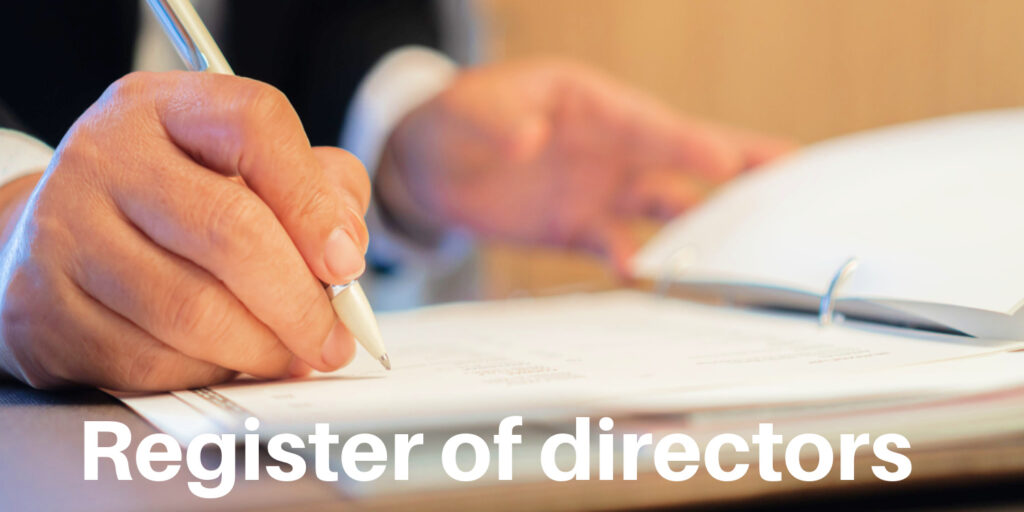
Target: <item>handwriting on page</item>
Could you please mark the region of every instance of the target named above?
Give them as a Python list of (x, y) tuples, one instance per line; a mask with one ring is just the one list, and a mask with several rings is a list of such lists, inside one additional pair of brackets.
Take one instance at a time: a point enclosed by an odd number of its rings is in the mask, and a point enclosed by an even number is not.
[[(267, 383), (237, 382), (213, 388), (219, 395), (266, 421), (292, 424), (335, 419), (346, 423), (404, 421), (441, 417), (454, 421), (465, 415), (516, 413), (538, 409), (561, 410), (610, 403), (626, 405), (656, 396), (673, 396), (673, 407), (684, 407), (692, 394), (720, 389), (769, 385), (812, 376), (856, 375), (875, 370), (970, 355), (994, 349), (952, 338), (936, 341), (842, 327), (822, 329), (810, 317), (777, 315), (700, 305), (638, 292), (616, 292), (598, 294), (439, 307), (381, 317), (381, 326), (398, 363), (388, 376), (371, 358), (358, 358), (351, 366), (334, 373), (296, 381)], [(178, 395), (200, 408), (204, 400), (190, 392)]]

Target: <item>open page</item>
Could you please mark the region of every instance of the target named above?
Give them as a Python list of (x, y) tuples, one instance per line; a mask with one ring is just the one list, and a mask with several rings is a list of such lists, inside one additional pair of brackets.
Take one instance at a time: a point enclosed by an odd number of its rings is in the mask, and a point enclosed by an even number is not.
[[(680, 412), (692, 407), (714, 407), (765, 402), (766, 395), (756, 390), (769, 386), (789, 392), (771, 394), (771, 400), (788, 403), (808, 396), (820, 401), (820, 393), (791, 383), (800, 379), (850, 380), (878, 370), (979, 355), (1007, 349), (1015, 344), (983, 341), (962, 337), (866, 329), (854, 325), (820, 328), (811, 317), (776, 315), (696, 304), (642, 292), (624, 291), (446, 306), (381, 316), (381, 325), (395, 368), (388, 373), (362, 352), (351, 366), (330, 374), (283, 382), (239, 381), (210, 388), (153, 397), (124, 398), (127, 403), (163, 429), (187, 433), (189, 425), (210, 429), (210, 424), (192, 424), (195, 414), (223, 430), (236, 430), (247, 415), (259, 417), (265, 431), (300, 432), (318, 422), (330, 421), (352, 431), (496, 421), (509, 413), (533, 417), (636, 408), (645, 412)], [(932, 383), (940, 388), (956, 385), (958, 380), (943, 379)], [(895, 385), (887, 392), (900, 393), (907, 390)]]
[[(1019, 170), (1024, 157), (1024, 110), (1005, 110), (950, 117), (857, 134), (811, 146), (789, 158), (751, 174), (726, 187), (707, 204), (667, 226), (636, 258), (635, 274), (648, 278), (755, 285), (820, 296), (842, 264), (854, 256), (860, 266), (840, 291), (839, 297), (876, 302), (971, 334), (1014, 336), (1024, 335), (1024, 319), (1011, 318), (1024, 298), (1024, 274), (1018, 270), (1024, 255), (1024, 173)], [(956, 315), (925, 306), (935, 304), (995, 313), (987, 316)]]

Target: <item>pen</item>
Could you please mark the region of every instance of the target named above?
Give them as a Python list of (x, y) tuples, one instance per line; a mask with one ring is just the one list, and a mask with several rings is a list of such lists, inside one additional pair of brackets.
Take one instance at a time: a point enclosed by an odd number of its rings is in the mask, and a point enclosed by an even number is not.
[[(147, 0), (148, 5), (157, 17), (162, 27), (187, 67), (193, 71), (205, 71), (222, 74), (235, 75), (189, 0)], [(389, 357), (385, 350), (377, 322), (362, 287), (354, 280), (347, 284), (327, 285), (326, 290), (333, 308), (339, 319), (359, 343), (389, 371), (391, 366)]]

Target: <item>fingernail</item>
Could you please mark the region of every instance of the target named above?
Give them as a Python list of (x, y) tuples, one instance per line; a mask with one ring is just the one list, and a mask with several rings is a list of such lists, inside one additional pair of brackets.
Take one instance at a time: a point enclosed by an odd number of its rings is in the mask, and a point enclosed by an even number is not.
[(357, 243), (346, 231), (339, 227), (334, 229), (329, 236), (325, 245), (325, 263), (329, 271), (338, 278), (340, 284), (353, 280), (363, 273), (365, 266), (364, 253)]
[(350, 234), (357, 244), (362, 247), (363, 253), (365, 255), (368, 245), (368, 229), (363, 215), (361, 214), (351, 207), (346, 208), (350, 218), (349, 220), (352, 228)]
[(338, 368), (348, 363), (354, 354), (354, 341), (340, 322), (335, 322), (324, 343), (322, 349), (322, 358), (324, 363), (331, 368)]

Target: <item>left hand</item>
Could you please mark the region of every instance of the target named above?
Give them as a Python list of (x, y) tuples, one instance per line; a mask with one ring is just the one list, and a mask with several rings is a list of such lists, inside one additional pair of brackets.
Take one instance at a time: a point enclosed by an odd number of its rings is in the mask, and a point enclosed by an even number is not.
[(672, 218), (698, 202), (709, 184), (719, 183), (792, 149), (791, 143), (678, 116), (657, 102), (590, 69), (558, 61), (533, 61), (498, 65), (463, 71), (446, 90), (403, 118), (386, 145), (376, 184), (378, 196), (392, 220), (410, 234), (424, 236), (456, 225), (487, 238), (585, 248), (605, 256), (619, 275), (627, 275), (629, 260), (638, 246), (626, 223), (636, 217)]

